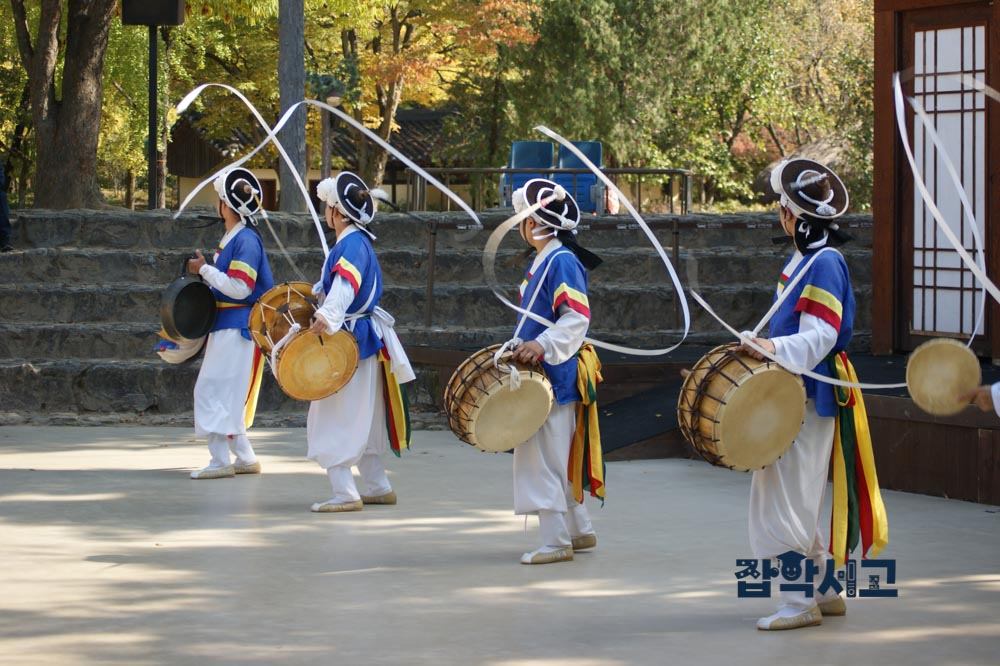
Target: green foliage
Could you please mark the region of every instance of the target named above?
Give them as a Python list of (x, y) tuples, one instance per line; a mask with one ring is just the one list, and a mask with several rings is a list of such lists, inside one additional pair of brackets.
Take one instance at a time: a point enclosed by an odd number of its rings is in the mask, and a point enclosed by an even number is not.
[[(119, 190), (131, 173), (143, 173), (147, 164), (148, 116), (148, 55), (149, 51), (148, 30), (139, 26), (124, 26), (118, 21), (112, 21), (103, 77), (104, 95), (102, 107), (102, 131), (98, 150), (99, 180), (112, 189)], [(161, 76), (158, 80), (159, 85), (158, 96), (161, 100), (166, 78)]]
[[(306, 0), (306, 70), (341, 81), (344, 107), (371, 127), (390, 125), (396, 104), (457, 109), (448, 133), (454, 140), (440, 162), (496, 167), (505, 163), (511, 140), (541, 138), (532, 128), (542, 123), (572, 140), (602, 140), (607, 166), (692, 168), (703, 183), (706, 199), (752, 201), (754, 177), (770, 162), (820, 138), (831, 137), (845, 149), (838, 168), (849, 185), (855, 210), (869, 206), (872, 170), (873, 0), (670, 0)], [(243, 91), (272, 123), (279, 116), (277, 0), (190, 0), (184, 25), (166, 30), (170, 48), (161, 42), (160, 114), (186, 92), (204, 81), (226, 82)], [(103, 116), (98, 166), (101, 182), (113, 184), (128, 170), (145, 172), (147, 30), (113, 21), (105, 62)], [(13, 161), (12, 182), (32, 159), (31, 120), (20, 100), (27, 80), (11, 29), (0, 31), (0, 157)], [(257, 143), (264, 135), (242, 103), (219, 90), (206, 92), (195, 108), (198, 128), (210, 138), (245, 152), (233, 139)], [(308, 112), (308, 146), (319, 146), (319, 112)], [(271, 148), (256, 158), (256, 166), (273, 166), (278, 154)], [(0, 25), (12, 24), (10, 3), (0, 2)], [(320, 150), (311, 150), (311, 162), (318, 164)], [(29, 21), (38, 7), (29, 2)]]
[[(27, 103), (27, 89), (28, 77), (22, 66), (13, 29), (0, 30), (0, 160), (4, 161), (12, 205), (24, 199), (25, 192), (17, 191), (22, 174), (29, 174), (34, 155), (30, 107)], [(9, 3), (0, 2), (0, 26), (12, 26), (14, 20)], [(30, 21), (37, 13), (37, 9), (29, 12)]]

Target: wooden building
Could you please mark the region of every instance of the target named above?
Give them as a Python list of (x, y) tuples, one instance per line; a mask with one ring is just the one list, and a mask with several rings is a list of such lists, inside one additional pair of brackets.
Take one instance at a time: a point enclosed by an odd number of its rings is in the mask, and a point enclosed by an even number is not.
[[(984, 297), (974, 278), (940, 230), (917, 188), (896, 121), (892, 78), (898, 71), (904, 95), (918, 101), (946, 150), (966, 194), (971, 210), (965, 210), (942, 156), (938, 152), (923, 122), (905, 101), (904, 119), (916, 165), (943, 218), (970, 253), (975, 251), (970, 217), (974, 218), (984, 244), (986, 273), (996, 282), (1000, 280), (1000, 104), (961, 82), (959, 74), (1000, 89), (1000, 3), (986, 0), (875, 0), (875, 50), (872, 351), (878, 355), (907, 354), (926, 339), (946, 337), (967, 341), (976, 333), (972, 348), (984, 362), (984, 381), (992, 381), (996, 372), (989, 363), (1000, 363), (1000, 305), (987, 295), (984, 319), (978, 320)], [(866, 396), (882, 486), (1000, 505), (1000, 418), (970, 407), (954, 417), (932, 417), (919, 410), (908, 397)]]
[[(182, 200), (205, 178), (221, 167), (250, 151), (257, 142), (249, 135), (236, 131), (227, 141), (209, 140), (191, 124), (189, 116), (182, 116), (171, 129), (171, 144), (167, 161), (168, 172), (178, 178), (178, 200)], [(420, 166), (444, 166), (438, 162), (447, 141), (444, 129), (445, 118), (453, 112), (440, 110), (402, 109), (396, 115), (397, 131), (393, 133), (392, 144)], [(332, 156), (352, 170), (357, 170), (357, 158), (354, 132), (340, 125), (331, 137)], [(390, 154), (382, 187), (387, 190), (394, 202), (407, 200), (405, 165)], [(276, 168), (252, 168), (264, 190), (263, 205), (266, 210), (277, 210), (281, 190)], [(309, 170), (304, 179), (318, 211), (322, 209), (315, 197), (315, 187), (321, 179), (320, 170), (315, 168)], [(211, 188), (206, 188), (191, 202), (195, 205), (212, 205), (215, 196)], [(277, 157), (274, 147), (269, 147), (264, 153)], [(293, 181), (293, 196), (301, 196)]]
[(939, 230), (932, 215), (917, 190), (896, 123), (892, 79), (899, 71), (904, 95), (914, 98), (925, 110), (958, 173), (973, 210), (965, 212), (945, 164), (910, 105), (905, 106), (906, 125), (917, 166), (942, 215), (971, 254), (974, 248), (968, 213), (972, 212), (985, 245), (986, 273), (996, 282), (1000, 277), (1000, 219), (1000, 103), (958, 81), (956, 75), (964, 75), (1000, 89), (1000, 3), (988, 1), (930, 0), (875, 0), (875, 93), (873, 225), (874, 287), (872, 347), (876, 354), (905, 353), (933, 337), (976, 338), (973, 348), (983, 358), (1000, 360), (1000, 306), (987, 297), (986, 317), (977, 324), (983, 296), (973, 276)]

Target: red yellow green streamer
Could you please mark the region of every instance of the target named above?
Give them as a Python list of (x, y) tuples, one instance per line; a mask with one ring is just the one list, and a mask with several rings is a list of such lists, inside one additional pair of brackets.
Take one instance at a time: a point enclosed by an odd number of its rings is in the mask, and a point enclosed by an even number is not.
[[(843, 566), (850, 552), (854, 551), (860, 540), (862, 546), (861, 557), (876, 557), (888, 543), (888, 526), (885, 509), (880, 493), (877, 477), (867, 415), (860, 389), (835, 386), (839, 409), (836, 424), (832, 458), (833, 468), (833, 506), (830, 551), (838, 567)], [(858, 382), (854, 369), (846, 354), (842, 352), (830, 359), (830, 370), (836, 378), (854, 383)]]
[(383, 391), (387, 431), (391, 449), (396, 456), (400, 458), (401, 450), (410, 446), (411, 434), (408, 406), (405, 390), (398, 382), (395, 375), (391, 370), (391, 360), (384, 346), (379, 352), (379, 359), (384, 378)]
[(255, 344), (252, 365), (252, 373), (247, 395), (245, 399), (245, 428), (248, 429), (252, 426), (255, 416), (263, 374), (264, 364), (264, 358), (259, 348)]
[(576, 411), (576, 426), (571, 446), (568, 472), (576, 501), (582, 504), (584, 489), (588, 489), (591, 496), (599, 499), (603, 502), (605, 498), (605, 471), (598, 419), (597, 386), (603, 379), (601, 373), (601, 364), (593, 345), (585, 343), (578, 354), (577, 387), (582, 397)]

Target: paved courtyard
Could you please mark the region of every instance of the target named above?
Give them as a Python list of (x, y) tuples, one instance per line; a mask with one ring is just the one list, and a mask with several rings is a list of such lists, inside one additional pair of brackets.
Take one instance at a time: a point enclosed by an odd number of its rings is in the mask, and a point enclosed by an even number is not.
[(882, 557), (896, 559), (899, 598), (851, 600), (846, 618), (828, 618), (821, 627), (774, 633), (756, 632), (753, 620), (772, 611), (772, 599), (737, 599), (735, 559), (750, 557), (745, 527), (750, 476), (679, 459), (608, 463), (606, 507), (590, 504), (600, 544), (571, 563), (531, 567), (518, 564), (519, 553), (536, 547), (537, 523), (511, 514), (511, 456), (480, 453), (441, 431), (416, 431), (412, 451), (388, 464), (401, 503), (350, 514), (311, 514), (308, 505), (330, 495), (325, 473), (305, 457), (304, 429), (265, 429), (252, 433), (265, 474), (212, 481), (190, 481), (187, 472), (207, 463), (207, 451), (185, 427), (0, 427), (0, 664), (446, 664), (614, 666), (636, 664), (997, 664), (1000, 652), (1000, 514), (995, 507), (885, 491), (891, 542)]

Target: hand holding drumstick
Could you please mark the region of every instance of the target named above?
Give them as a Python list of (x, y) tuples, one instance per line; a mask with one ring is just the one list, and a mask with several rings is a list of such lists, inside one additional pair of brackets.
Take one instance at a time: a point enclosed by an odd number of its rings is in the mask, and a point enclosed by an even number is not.
[(537, 342), (533, 340), (523, 343), (512, 351), (512, 358), (527, 363), (535, 363), (541, 361), (545, 353), (543, 347)]
[(326, 333), (328, 324), (325, 318), (319, 312), (315, 313), (309, 330), (316, 335), (320, 335)]
[(195, 257), (188, 259), (187, 268), (190, 273), (198, 274), (202, 266), (206, 265), (206, 261), (200, 250), (201, 249), (195, 249)]
[[(770, 339), (754, 337), (749, 340), (769, 352), (772, 356), (776, 352), (775, 345)], [(744, 351), (753, 358), (760, 360), (769, 360), (761, 353), (746, 344), (741, 344), (733, 349), (734, 352)]]
[(974, 405), (985, 412), (993, 411), (995, 408), (992, 395), (992, 387), (989, 385), (982, 385), (974, 389), (964, 393), (959, 398), (960, 400)]

